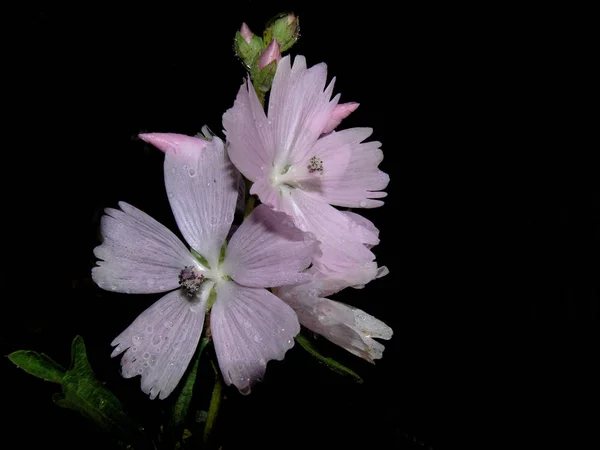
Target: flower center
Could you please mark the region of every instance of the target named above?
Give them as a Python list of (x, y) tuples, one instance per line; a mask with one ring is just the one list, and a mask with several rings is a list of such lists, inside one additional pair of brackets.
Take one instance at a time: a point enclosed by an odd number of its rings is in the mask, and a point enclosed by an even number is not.
[(310, 158), (309, 165), (307, 166), (309, 173), (320, 172), (318, 173), (323, 174), (323, 161), (315, 156), (314, 156)]
[(179, 284), (189, 297), (192, 297), (200, 291), (201, 286), (205, 279), (205, 276), (202, 274), (195, 268), (191, 266), (185, 266), (183, 270), (179, 273)]

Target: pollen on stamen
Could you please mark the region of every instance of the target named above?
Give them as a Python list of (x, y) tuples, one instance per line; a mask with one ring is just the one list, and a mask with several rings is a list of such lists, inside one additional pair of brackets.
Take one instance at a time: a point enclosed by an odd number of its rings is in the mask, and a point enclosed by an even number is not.
[(310, 158), (310, 164), (307, 166), (309, 173), (320, 172), (318, 173), (323, 174), (323, 161), (315, 156), (314, 156)]
[(197, 271), (194, 267), (190, 266), (185, 266), (183, 270), (179, 273), (179, 283), (189, 297), (193, 297), (194, 295), (200, 291), (203, 282), (205, 278), (202, 274)]

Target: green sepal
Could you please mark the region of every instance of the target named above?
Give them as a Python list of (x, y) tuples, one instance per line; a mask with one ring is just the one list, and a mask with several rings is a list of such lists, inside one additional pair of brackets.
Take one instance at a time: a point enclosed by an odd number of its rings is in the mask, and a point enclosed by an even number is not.
[(252, 36), (250, 43), (246, 42), (239, 31), (237, 31), (234, 40), (234, 47), (236, 54), (242, 61), (245, 67), (249, 70), (252, 66), (253, 62), (257, 60), (259, 55), (265, 47), (263, 40), (259, 36), (255, 35)]
[(263, 34), (265, 47), (266, 45), (267, 47), (274, 38), (278, 41), (281, 53), (291, 48), (297, 41), (299, 37), (300, 28), (299, 27), (299, 18), (292, 14), (282, 13), (270, 20)]
[(259, 100), (262, 98), (264, 102), (264, 97), (265, 93), (271, 89), (272, 83), (276, 72), (277, 66), (277, 60), (274, 60), (266, 66), (259, 70), (257, 61), (253, 66), (251, 71), (251, 75), (253, 82), (254, 86), (259, 96)]
[(196, 259), (200, 262), (200, 264), (208, 269), (210, 269), (210, 266), (208, 262), (205, 258), (192, 248), (190, 248), (190, 251), (191, 253), (194, 257)]

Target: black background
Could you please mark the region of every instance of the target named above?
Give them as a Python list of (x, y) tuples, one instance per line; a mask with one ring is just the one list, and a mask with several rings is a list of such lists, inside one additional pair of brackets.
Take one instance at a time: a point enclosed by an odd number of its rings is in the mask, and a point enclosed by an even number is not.
[[(277, 12), (292, 10), (301, 17), (301, 37), (290, 53), (306, 55), (309, 65), (326, 62), (344, 101), (359, 101), (361, 106), (342, 126), (372, 126), (386, 156), (380, 167), (392, 177), (385, 206), (364, 212), (380, 229), (381, 244), (374, 249), (380, 263), (392, 272), (361, 291), (345, 291), (337, 297), (382, 319), (395, 330), (382, 358), (374, 367), (323, 341), (324, 350), (361, 374), (366, 381), (361, 386), (330, 372), (296, 346), (282, 363), (270, 363), (265, 382), (244, 398), (231, 388), (219, 422), (224, 448), (547, 448), (549, 443), (569, 448), (592, 448), (597, 441), (598, 401), (600, 185), (584, 154), (593, 150), (556, 117), (565, 111), (561, 105), (579, 92), (561, 73), (583, 69), (563, 39), (563, 21), (547, 21), (546, 11), (443, 7), (428, 3), (392, 8), (373, 1), (358, 7), (250, 2), (111, 9), (103, 4), (68, 7), (34, 7), (18, 12), (8, 44), (5, 95), (10, 106), (3, 161), (4, 227), (2, 353), (34, 348), (67, 365), (71, 339), (78, 333), (85, 339), (93, 368), (132, 413), (153, 426), (160, 418), (160, 401), (149, 401), (139, 388), (139, 379), (121, 380), (118, 360), (110, 360), (110, 341), (159, 295), (137, 296), (102, 292), (89, 279), (102, 209), (126, 200), (176, 231), (162, 182), (162, 153), (134, 139), (142, 131), (194, 134), (205, 124), (219, 134), (222, 113), (231, 106), (245, 73), (232, 51), (232, 36), (244, 20), (257, 34)], [(1, 370), (5, 394), (2, 438), (8, 448), (110, 448), (110, 442), (85, 420), (52, 404), (51, 394), (59, 388), (24, 374), (4, 358)]]

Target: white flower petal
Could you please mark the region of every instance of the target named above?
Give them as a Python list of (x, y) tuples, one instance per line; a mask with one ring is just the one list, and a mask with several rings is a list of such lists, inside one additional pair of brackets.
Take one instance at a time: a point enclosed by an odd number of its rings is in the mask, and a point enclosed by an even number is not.
[(380, 359), (384, 350), (384, 346), (373, 339), (376, 338), (389, 340), (392, 336), (393, 332), (391, 328), (381, 321), (359, 309), (351, 307), (342, 303), (318, 297), (315, 290), (308, 285), (297, 287), (293, 289), (281, 288), (278, 292), (281, 298), (295, 310), (299, 320), (302, 325), (319, 334), (352, 353), (372, 363), (376, 359)]
[(314, 254), (318, 249), (318, 244), (312, 234), (303, 232), (296, 227), (289, 216), (283, 213), (273, 211), (265, 204), (258, 206), (242, 224), (230, 240), (222, 270), (227, 273), (239, 284), (250, 287), (270, 287), (296, 283), (309, 279), (311, 275), (299, 273), (310, 265)]
[(314, 199), (299, 189), (290, 189), (283, 194), (288, 214), (293, 217), (296, 226), (305, 231), (313, 233), (320, 243), (320, 248), (322, 255), (314, 259), (313, 263), (318, 270), (326, 274), (331, 275), (340, 272), (345, 273), (351, 268), (357, 268), (371, 266), (376, 256), (366, 247), (378, 244), (379, 240), (372, 227), (367, 227), (360, 223), (351, 216), (347, 215), (327, 204)]
[(232, 223), (234, 216), (238, 189), (236, 173), (224, 149), (223, 142), (216, 136), (209, 142), (202, 139), (176, 134), (167, 134), (154, 133), (139, 135), (143, 139), (166, 152), (164, 168), (166, 188), (171, 206), (179, 228), (189, 245), (207, 260), (213, 269), (217, 266), (220, 251)]
[(198, 265), (187, 248), (171, 231), (142, 211), (124, 202), (118, 204), (122, 210), (107, 208), (106, 215), (101, 218), (101, 230), (104, 242), (94, 249), (94, 255), (100, 259), (92, 270), (92, 278), (101, 288), (118, 292), (135, 293), (151, 293), (168, 291), (179, 287), (178, 275), (185, 266)]
[[(389, 176), (377, 168), (383, 159), (383, 153), (380, 148), (381, 144), (376, 141), (363, 143), (372, 134), (372, 128), (353, 128), (338, 132), (334, 132), (318, 140), (307, 155), (305, 159), (298, 164), (295, 175), (296, 181), (300, 187), (312, 197), (329, 204), (346, 207), (358, 207), (371, 208), (380, 206), (384, 203), (376, 198), (384, 198), (387, 194), (381, 190), (385, 188), (389, 181)], [(322, 161), (323, 169), (322, 173), (310, 173), (308, 169), (310, 161), (314, 157)]]
[(218, 286), (217, 298), (211, 312), (211, 331), (223, 379), (227, 385), (233, 384), (244, 394), (249, 393), (253, 383), (262, 379), (268, 362), (273, 359), (282, 360), (285, 354), (294, 344), (294, 338), (300, 329), (296, 315), (292, 309), (277, 297), (265, 289), (243, 287), (234, 282), (227, 282)]
[(318, 64), (307, 70), (305, 57), (301, 56), (295, 56), (293, 67), (290, 68), (290, 56), (286, 56), (280, 60), (274, 79), (269, 101), (268, 118), (273, 123), (273, 141), (276, 151), (274, 166), (283, 166), (296, 163), (305, 159), (308, 153), (325, 128), (337, 103), (337, 98), (330, 102), (333, 89), (334, 81), (325, 89), (327, 74), (327, 67), (325, 63)]
[(267, 119), (263, 108), (260, 104), (252, 84), (245, 80), (238, 93), (233, 107), (228, 110), (223, 116), (223, 124), (228, 142), (228, 153), (232, 161), (241, 173), (251, 181), (255, 181), (264, 174), (265, 170), (272, 166), (274, 158), (274, 150), (271, 124)]
[(113, 340), (111, 345), (116, 346), (111, 356), (116, 356), (125, 351), (121, 362), (123, 375), (126, 379), (141, 374), (141, 389), (153, 399), (158, 395), (160, 399), (166, 398), (175, 388), (186, 370), (199, 342), (203, 326), (206, 301), (213, 283), (206, 283), (201, 294), (191, 299), (180, 289), (167, 294), (143, 312), (126, 330)]

